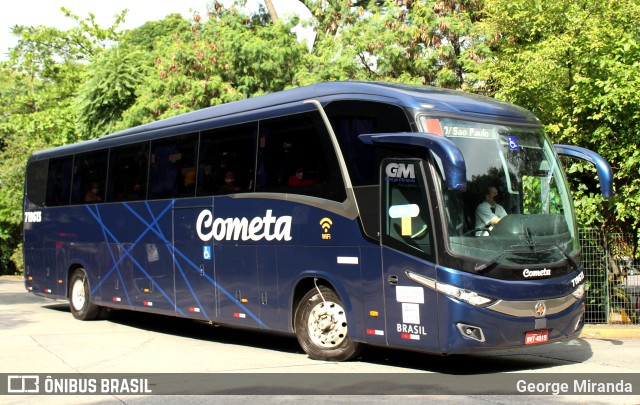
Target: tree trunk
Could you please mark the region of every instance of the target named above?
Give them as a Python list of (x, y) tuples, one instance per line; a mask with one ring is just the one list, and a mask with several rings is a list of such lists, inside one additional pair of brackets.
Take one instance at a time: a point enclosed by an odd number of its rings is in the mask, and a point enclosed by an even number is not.
[(273, 23), (275, 23), (278, 19), (278, 17), (274, 6), (271, 0), (265, 0), (265, 3), (267, 7), (269, 13)]

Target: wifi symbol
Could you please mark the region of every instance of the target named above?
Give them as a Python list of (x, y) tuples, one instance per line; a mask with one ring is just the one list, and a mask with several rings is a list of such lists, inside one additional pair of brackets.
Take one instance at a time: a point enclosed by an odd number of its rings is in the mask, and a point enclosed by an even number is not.
[(331, 219), (326, 217), (322, 219), (321, 218), (320, 224), (325, 233), (329, 233), (328, 232), (333, 223)]

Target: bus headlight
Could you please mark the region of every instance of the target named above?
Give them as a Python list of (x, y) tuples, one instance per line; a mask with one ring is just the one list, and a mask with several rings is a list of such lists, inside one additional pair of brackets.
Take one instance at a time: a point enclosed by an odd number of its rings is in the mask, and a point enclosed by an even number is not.
[(584, 296), (585, 292), (585, 285), (586, 284), (582, 283), (571, 293), (576, 299), (580, 299)]
[(434, 290), (460, 301), (464, 302), (477, 307), (485, 307), (497, 301), (495, 300), (481, 295), (476, 292), (446, 284), (410, 271), (405, 271), (406, 275), (411, 279)]
[(486, 306), (495, 301), (483, 296), (473, 291), (468, 290), (442, 283), (436, 282), (436, 287), (437, 291), (456, 299), (478, 307)]

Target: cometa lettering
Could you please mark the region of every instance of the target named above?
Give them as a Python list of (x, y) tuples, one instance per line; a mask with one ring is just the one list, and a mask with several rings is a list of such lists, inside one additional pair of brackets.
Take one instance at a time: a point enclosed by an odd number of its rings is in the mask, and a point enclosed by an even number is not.
[(541, 270), (535, 270), (525, 269), (523, 272), (523, 277), (527, 278), (538, 277), (546, 277), (551, 276), (551, 270), (545, 268)]
[(226, 240), (259, 241), (263, 239), (270, 241), (291, 241), (291, 232), (292, 216), (273, 217), (272, 210), (267, 210), (264, 217), (255, 217), (250, 220), (245, 217), (239, 218), (217, 218), (214, 220), (211, 210), (204, 209), (198, 216), (196, 226), (197, 232), (200, 239), (205, 242), (210, 241), (212, 238), (217, 241)]

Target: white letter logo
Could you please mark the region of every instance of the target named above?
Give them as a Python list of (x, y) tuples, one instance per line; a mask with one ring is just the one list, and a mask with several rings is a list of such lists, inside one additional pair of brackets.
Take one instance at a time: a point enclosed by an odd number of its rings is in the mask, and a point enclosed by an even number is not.
[(542, 277), (546, 277), (551, 276), (551, 270), (546, 268), (545, 268), (541, 270), (535, 270), (525, 269), (522, 274), (523, 274), (523, 277), (528, 278)]
[(389, 163), (386, 168), (386, 173), (389, 178), (396, 178), (415, 179), (415, 169), (413, 164), (406, 165), (401, 163)]
[(219, 241), (226, 240), (259, 241), (263, 239), (267, 240), (288, 241), (292, 240), (291, 233), (292, 216), (272, 217), (272, 210), (267, 210), (264, 217), (256, 217), (250, 220), (246, 218), (217, 218), (213, 221), (213, 215), (210, 210), (204, 209), (198, 216), (196, 223), (196, 230), (199, 237), (203, 242), (207, 242), (212, 239)]
[[(205, 242), (209, 241), (213, 235), (213, 229), (210, 229), (213, 221), (213, 216), (211, 211), (204, 209), (199, 215), (197, 219), (196, 227), (198, 235), (201, 240)], [(202, 231), (203, 224), (205, 228), (209, 228), (209, 233), (205, 234)]]

